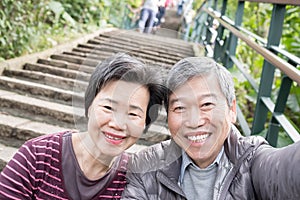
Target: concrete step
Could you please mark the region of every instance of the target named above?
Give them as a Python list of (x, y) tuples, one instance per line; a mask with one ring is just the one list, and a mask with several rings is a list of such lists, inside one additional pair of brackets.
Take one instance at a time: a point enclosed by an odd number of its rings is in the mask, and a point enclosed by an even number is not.
[(170, 50), (172, 49), (165, 50), (162, 48), (161, 48), (158, 46), (155, 47), (151, 46), (142, 45), (138, 43), (135, 43), (132, 41), (131, 40), (125, 41), (121, 39), (117, 39), (102, 37), (95, 37), (95, 41), (99, 41), (102, 44), (110, 43), (117, 44), (123, 46), (127, 46), (132, 48), (136, 50), (137, 51), (141, 51), (149, 55), (156, 56), (161, 57), (159, 58), (164, 58), (172, 60), (177, 61), (183, 57), (184, 57), (184, 55), (177, 52)]
[(78, 86), (80, 90), (84, 91), (87, 86), (88, 83), (86, 82), (73, 79), (50, 74), (48, 74), (36, 71), (22, 70), (15, 70), (12, 69), (8, 70), (4, 70), (3, 74), (4, 76), (13, 77), (17, 79), (31, 81), (45, 85), (60, 88), (60, 89), (73, 90), (75, 83), (77, 88)]
[[(145, 43), (145, 41), (136, 41), (132, 39), (124, 37), (115, 37), (113, 36), (109, 37), (106, 35), (102, 35), (98, 37), (95, 37), (95, 40), (103, 41), (118, 44), (123, 45), (127, 45), (133, 47), (138, 47), (143, 49), (146, 50), (152, 51), (152, 54), (158, 53), (163, 55), (161, 56), (172, 56), (181, 58), (184, 57), (188, 56), (190, 55), (186, 54), (184, 50), (178, 49), (181, 48), (177, 46), (177, 48), (171, 47), (172, 48), (162, 45), (164, 43), (157, 44)], [(190, 51), (188, 50), (187, 50), (188, 52)]]
[(130, 51), (138, 52), (146, 54), (150, 56), (151, 57), (155, 56), (156, 57), (172, 60), (175, 62), (179, 59), (180, 59), (180, 56), (177, 56), (178, 53), (170, 51), (171, 50), (166, 51), (160, 48), (160, 46), (154, 46), (156, 47), (150, 46), (146, 46), (136, 43), (133, 41), (123, 42), (125, 41), (121, 41), (118, 39), (114, 39), (101, 37), (97, 37), (94, 39), (92, 39), (87, 42), (93, 44), (98, 44), (114, 47), (116, 47)]
[(32, 138), (47, 134), (64, 131), (69, 129), (62, 127), (51, 125), (44, 123), (34, 121), (24, 118), (17, 117), (0, 112), (0, 172), (7, 163), (13, 156), (17, 151), (20, 146), (26, 141)]
[(110, 42), (105, 42), (97, 40), (90, 40), (89, 39), (88, 44), (92, 44), (96, 46), (97, 49), (99, 49), (99, 46), (102, 50), (105, 47), (115, 51), (120, 51), (127, 52), (132, 55), (137, 57), (145, 59), (148, 62), (161, 63), (165, 63), (169, 65), (173, 65), (180, 59), (178, 58), (176, 59), (164, 56), (162, 55), (164, 54), (153, 53), (151, 52), (155, 52), (156, 49), (148, 50), (146, 50), (140, 47), (132, 47), (125, 45), (120, 45)]
[(86, 120), (83, 118), (84, 114), (84, 109), (75, 107), (68, 105), (64, 105), (60, 103), (52, 102), (40, 99), (34, 98), (29, 96), (18, 94), (17, 93), (3, 90), (0, 90), (0, 106), (3, 111), (14, 116), (26, 118), (37, 121), (51, 124), (55, 125), (56, 124), (63, 127), (74, 128), (74, 118), (79, 120), (80, 122)]
[[(89, 48), (91, 54), (86, 55), (88, 56), (88, 58), (96, 59), (94, 58), (98, 56), (93, 56), (93, 54), (100, 54), (100, 56), (103, 51), (107, 52), (111, 52), (112, 54), (120, 52), (123, 52), (129, 54), (138, 58), (142, 58), (142, 60), (150, 64), (155, 65), (163, 65), (169, 67), (170, 67), (176, 62), (172, 61), (166, 60), (163, 61), (159, 59), (152, 56), (152, 57), (146, 54), (141, 53), (122, 48), (114, 47), (108, 47), (105, 45), (100, 45), (94, 44), (88, 43), (90, 44), (79, 44), (78, 47), (81, 48)], [(77, 51), (72, 51), (75, 52)], [(84, 54), (79, 54), (82, 55)]]
[[(48, 99), (64, 104), (72, 105), (72, 99), (73, 97), (78, 99), (82, 98), (83, 100), (83, 94), (81, 95), (70, 90), (62, 89), (55, 87), (38, 83), (32, 81), (28, 81), (9, 77), (4, 76), (0, 76), (0, 87), (3, 88), (15, 91), (17, 91), (22, 94), (26, 94), (35, 98)], [(73, 89), (73, 87), (70, 88)]]
[(88, 66), (95, 67), (100, 63), (99, 59), (95, 59), (85, 58), (78, 56), (67, 55), (61, 54), (54, 54), (49, 57), (56, 60), (66, 61), (70, 63), (78, 64), (80, 65), (84, 65)]
[(17, 152), (18, 148), (13, 147), (2, 143), (0, 143), (0, 171), (2, 171), (2, 170), (5, 166), (11, 159), (16, 152)]
[[(67, 78), (76, 79), (79, 77), (81, 78), (78, 80), (84, 81), (88, 81), (90, 77), (90, 74), (84, 72), (73, 70), (63, 68), (55, 67), (38, 63), (27, 63), (24, 65), (24, 69), (27, 70), (36, 71), (50, 74)], [(60, 57), (64, 57), (66, 56), (60, 55), (56, 55)]]
[(17, 145), (21, 144), (27, 140), (36, 137), (43, 135), (59, 132), (66, 130), (70, 130), (68, 128), (62, 127), (41, 122), (34, 121), (27, 118), (23, 118), (10, 115), (9, 114), (0, 112), (0, 135), (2, 139), (5, 138), (14, 138), (18, 140), (18, 141), (9, 140), (5, 142), (6, 144), (15, 147), (20, 147)]
[(111, 37), (118, 38), (125, 38), (133, 40), (133, 41), (138, 42), (147, 46), (153, 46), (151, 47), (159, 46), (162, 48), (175, 50), (179, 52), (181, 51), (182, 52), (187, 53), (192, 56), (193, 55), (193, 51), (191, 48), (192, 45), (188, 42), (182, 40), (176, 39), (157, 36), (156, 35), (146, 34), (139, 33), (135, 31), (116, 30), (109, 33), (103, 33), (99, 36), (113, 38)]
[(60, 60), (54, 60), (50, 58), (46, 59), (40, 59), (36, 62), (38, 63), (46, 65), (48, 65), (61, 68), (69, 69), (77, 71), (79, 71), (87, 73), (92, 73), (94, 71), (94, 67), (88, 66), (82, 64), (78, 64), (70, 63), (66, 61)]

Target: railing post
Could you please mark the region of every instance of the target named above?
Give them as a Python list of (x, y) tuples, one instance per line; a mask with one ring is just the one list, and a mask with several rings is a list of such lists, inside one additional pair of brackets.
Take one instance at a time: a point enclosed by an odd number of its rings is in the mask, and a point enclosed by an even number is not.
[[(287, 76), (285, 75), (284, 74), (281, 83), (281, 84), (276, 102), (276, 103), (270, 125), (267, 133), (266, 138), (271, 145), (275, 147), (277, 146), (278, 133), (279, 131), (280, 125), (279, 123), (274, 116), (274, 115), (279, 114), (283, 114), (288, 98), (292, 84), (293, 81)], [(289, 63), (296, 67), (298, 65), (297, 64), (291, 61), (289, 61)]]
[[(272, 64), (265, 60), (264, 61), (262, 72), (257, 99), (255, 110), (254, 118), (252, 126), (252, 135), (260, 133), (264, 128), (267, 117), (268, 110), (260, 98), (264, 97), (271, 98), (271, 93), (274, 76), (275, 68)], [(269, 31), (267, 47), (269, 48), (271, 45), (278, 46), (282, 35), (282, 29), (284, 20), (285, 10), (285, 5), (274, 4), (270, 26)], [(277, 131), (273, 129), (272, 131)]]
[[(221, 58), (221, 54), (224, 53), (224, 49), (222, 47), (220, 43), (223, 39), (224, 27), (221, 25), (220, 24), (217, 30), (218, 33), (217, 36), (215, 43), (214, 49), (214, 53), (213, 57), (217, 62)], [(223, 0), (221, 11), (221, 16), (224, 16), (227, 8), (227, 0)]]
[[(236, 49), (237, 45), (237, 41), (238, 39), (234, 34), (230, 33), (229, 39), (229, 43), (228, 48), (229, 48), (228, 53), (230, 55), (225, 56), (225, 61), (224, 59), (223, 63), (227, 68), (231, 68), (233, 66), (233, 62), (230, 60), (230, 56), (233, 55), (235, 56)], [(242, 22), (244, 10), (244, 6), (245, 2), (243, 1), (239, 1), (238, 3), (238, 7), (236, 12), (235, 21), (235, 26), (240, 26)]]

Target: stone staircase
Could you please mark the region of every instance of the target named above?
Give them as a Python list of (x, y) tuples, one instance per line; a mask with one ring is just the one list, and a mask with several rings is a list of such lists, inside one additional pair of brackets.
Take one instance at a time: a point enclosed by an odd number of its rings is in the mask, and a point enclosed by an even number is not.
[[(42, 135), (70, 129), (85, 130), (85, 122), (83, 104), (83, 97), (87, 82), (95, 66), (104, 59), (117, 52), (125, 52), (142, 60), (164, 73), (181, 58), (194, 55), (192, 44), (187, 43), (181, 40), (173, 39), (151, 35), (142, 34), (132, 31), (128, 31), (113, 29), (112, 30), (103, 32), (83, 43), (79, 43), (70, 50), (52, 54), (45, 58), (40, 58), (35, 61), (28, 60), (18, 66), (11, 66), (4, 69), (0, 77), (0, 170), (24, 142), (28, 139)], [(139, 141), (138, 145), (149, 145), (169, 138), (169, 134), (166, 128), (166, 112), (162, 109), (159, 119), (152, 125)], [(134, 152), (138, 147), (134, 147)]]

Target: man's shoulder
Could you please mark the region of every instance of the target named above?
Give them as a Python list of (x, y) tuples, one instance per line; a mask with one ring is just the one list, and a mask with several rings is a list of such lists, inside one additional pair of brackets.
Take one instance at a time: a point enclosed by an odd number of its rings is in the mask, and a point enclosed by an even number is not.
[(239, 146), (244, 148), (245, 149), (256, 147), (258, 147), (264, 144), (267, 144), (267, 141), (263, 137), (258, 135), (246, 136), (242, 136), (240, 132), (239, 132), (235, 126), (232, 126), (232, 131), (230, 135), (229, 139), (231, 143), (235, 143)]
[(149, 171), (151, 169), (156, 169), (160, 167), (164, 162), (168, 153), (172, 143), (171, 140), (167, 140), (154, 145), (148, 147), (132, 155), (131, 159), (130, 164), (131, 169), (136, 170), (139, 172), (145, 171)]
[(171, 140), (168, 140), (161, 142), (148, 147), (139, 152), (138, 152), (133, 156), (139, 159), (156, 159), (154, 160), (161, 158), (159, 159), (164, 159), (166, 153), (168, 148), (170, 148), (171, 142)]

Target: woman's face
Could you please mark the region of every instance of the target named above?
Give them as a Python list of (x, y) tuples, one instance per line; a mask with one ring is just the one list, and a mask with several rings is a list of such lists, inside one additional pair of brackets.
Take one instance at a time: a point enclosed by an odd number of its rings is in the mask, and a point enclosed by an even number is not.
[(150, 95), (148, 89), (140, 84), (127, 82), (119, 80), (113, 81), (106, 84), (95, 97), (88, 111), (88, 132), (94, 144), (92, 145), (98, 150), (101, 155), (112, 156), (116, 156), (133, 145), (138, 139), (142, 133), (145, 127), (146, 113)]

